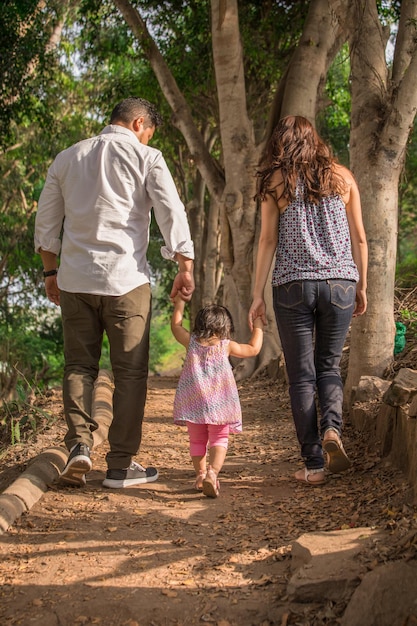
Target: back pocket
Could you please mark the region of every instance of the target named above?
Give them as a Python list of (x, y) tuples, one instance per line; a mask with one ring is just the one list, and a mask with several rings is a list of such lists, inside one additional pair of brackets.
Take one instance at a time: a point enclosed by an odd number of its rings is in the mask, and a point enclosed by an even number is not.
[(354, 306), (356, 295), (356, 283), (350, 280), (338, 279), (328, 280), (330, 288), (330, 299), (332, 304), (337, 307), (344, 310)]
[(304, 297), (303, 281), (291, 281), (293, 282), (286, 283), (277, 287), (277, 303), (281, 306), (288, 308), (292, 308), (297, 306), (303, 303)]

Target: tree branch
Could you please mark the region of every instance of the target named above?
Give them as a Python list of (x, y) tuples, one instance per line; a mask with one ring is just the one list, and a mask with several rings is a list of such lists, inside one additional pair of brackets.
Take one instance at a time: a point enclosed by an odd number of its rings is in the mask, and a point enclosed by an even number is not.
[(171, 72), (137, 9), (132, 6), (128, 0), (114, 0), (114, 3), (121, 13), (134, 34), (141, 44), (144, 52), (156, 76), (163, 93), (174, 114), (173, 124), (180, 130), (184, 137), (194, 160), (212, 196), (220, 200), (224, 186), (224, 176), (210, 154), (201, 134), (195, 125), (190, 109)]
[(398, 84), (403, 80), (411, 62), (416, 49), (417, 39), (416, 25), (417, 21), (417, 4), (416, 0), (403, 0), (401, 7), (401, 12), (395, 46), (393, 64), (392, 79), (394, 84)]

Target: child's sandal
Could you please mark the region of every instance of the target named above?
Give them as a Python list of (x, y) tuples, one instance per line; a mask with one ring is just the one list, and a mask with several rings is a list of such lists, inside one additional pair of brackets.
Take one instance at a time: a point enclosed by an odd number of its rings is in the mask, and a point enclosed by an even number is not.
[(207, 472), (206, 476), (203, 481), (202, 486), (203, 494), (208, 497), (214, 498), (218, 497), (220, 488), (220, 484), (218, 480), (215, 472), (210, 467)]
[(206, 476), (206, 471), (204, 470), (200, 470), (197, 475), (196, 478), (194, 485), (194, 489), (198, 491), (202, 491), (203, 489), (203, 482)]

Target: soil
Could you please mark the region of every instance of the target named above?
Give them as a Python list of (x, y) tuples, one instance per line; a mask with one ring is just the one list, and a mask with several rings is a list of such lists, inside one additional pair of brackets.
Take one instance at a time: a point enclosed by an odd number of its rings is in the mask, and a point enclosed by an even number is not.
[[(160, 475), (158, 482), (119, 490), (106, 490), (101, 484), (105, 474), (106, 441), (93, 450), (93, 468), (83, 489), (51, 485), (43, 497), (0, 538), (0, 625), (71, 626), (81, 624), (111, 626), (195, 626), (206, 623), (221, 626), (324, 625), (337, 626), (347, 602), (296, 604), (287, 595), (287, 584), (291, 574), (291, 543), (304, 533), (358, 527), (377, 527), (388, 532), (388, 541), (361, 557), (367, 571), (387, 561), (409, 558), (417, 535), (417, 510), (411, 503), (409, 487), (400, 472), (379, 456), (366, 437), (352, 430), (347, 420), (344, 432), (344, 444), (354, 466), (342, 475), (329, 475), (325, 487), (312, 487), (294, 481), (294, 472), (302, 466), (290, 411), (286, 384), (261, 377), (239, 384), (244, 426), (243, 434), (233, 435), (221, 478), (220, 497), (211, 500), (193, 489), (194, 477), (188, 453), (186, 430), (172, 424), (172, 407), (177, 378), (155, 376), (150, 379), (143, 440), (138, 462), (158, 467)], [(2, 458), (1, 491), (24, 470), (30, 458), (49, 447), (61, 444), (64, 431), (60, 390), (53, 391), (41, 409), (49, 417), (43, 430), (30, 442), (9, 448)]]

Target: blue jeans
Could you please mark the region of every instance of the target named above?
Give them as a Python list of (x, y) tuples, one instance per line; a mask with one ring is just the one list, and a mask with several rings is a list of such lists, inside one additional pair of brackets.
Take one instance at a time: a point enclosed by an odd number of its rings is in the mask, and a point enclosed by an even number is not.
[[(324, 467), (324, 461), (321, 437), (328, 428), (334, 428), (340, 435), (342, 426), (343, 386), (340, 371), (340, 363), (342, 351), (354, 309), (356, 293), (356, 283), (343, 279), (293, 281), (273, 288), (273, 304), (287, 369), (291, 407), (298, 440), (301, 446), (301, 454), (308, 469), (319, 469)], [(321, 415), (319, 430), (317, 416), (316, 393)]]

